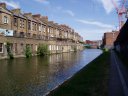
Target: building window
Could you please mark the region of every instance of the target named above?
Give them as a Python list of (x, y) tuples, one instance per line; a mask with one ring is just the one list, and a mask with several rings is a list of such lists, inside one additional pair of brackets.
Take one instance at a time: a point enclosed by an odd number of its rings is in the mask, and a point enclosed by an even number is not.
[(25, 35), (24, 34), (24, 32), (20, 32), (20, 36), (22, 39)]
[(52, 45), (49, 45), (49, 50), (52, 50)]
[(41, 25), (39, 25), (39, 31), (41, 31)]
[(24, 24), (25, 26), (25, 21), (23, 19), (22, 24), (23, 29), (25, 27)]
[(35, 32), (36, 30), (36, 23), (35, 25)]
[(32, 23), (32, 29), (34, 32), (34, 23)]
[(29, 20), (28, 25), (28, 30), (31, 30), (31, 22)]
[(20, 19), (20, 28), (22, 28), (22, 19)]
[(3, 53), (3, 43), (0, 43), (0, 53)]
[(8, 17), (6, 16), (4, 16), (4, 23), (7, 24), (8, 22)]
[(17, 43), (15, 43), (15, 52), (16, 54), (18, 50), (17, 49)]
[(16, 36), (17, 36), (17, 31), (15, 29), (13, 35)]
[(14, 26), (17, 26), (17, 18), (14, 18)]

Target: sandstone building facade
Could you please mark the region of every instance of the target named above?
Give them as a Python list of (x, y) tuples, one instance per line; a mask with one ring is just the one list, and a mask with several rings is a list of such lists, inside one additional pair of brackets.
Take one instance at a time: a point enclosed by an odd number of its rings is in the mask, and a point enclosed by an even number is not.
[(82, 50), (83, 46), (80, 42), (84, 41), (83, 40), (83, 38), (71, 28), (68, 26), (64, 24), (59, 25), (61, 24), (56, 23), (53, 21), (49, 21), (47, 16), (41, 16), (40, 14), (36, 14), (34, 15), (31, 13), (25, 13), (23, 14), (20, 9), (18, 9), (8, 10), (5, 3), (0, 3), (0, 58), (5, 58), (7, 57), (6, 42), (10, 42), (11, 44), (11, 46), (12, 52), (15, 57), (24, 55), (24, 50), (26, 46), (30, 46), (30, 47), (32, 51), (33, 55), (36, 55), (39, 44), (48, 44), (50, 52), (51, 53), (58, 53), (74, 51), (74, 47), (76, 47), (77, 50)]

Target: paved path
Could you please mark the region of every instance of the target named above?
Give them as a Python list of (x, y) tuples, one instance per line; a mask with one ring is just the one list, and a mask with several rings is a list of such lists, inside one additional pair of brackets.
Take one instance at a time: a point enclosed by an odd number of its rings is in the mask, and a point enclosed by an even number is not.
[(128, 86), (127, 88), (128, 82), (128, 72), (125, 68), (122, 63), (116, 55), (114, 51), (111, 51), (111, 62), (110, 75), (109, 90), (109, 96), (128, 96)]

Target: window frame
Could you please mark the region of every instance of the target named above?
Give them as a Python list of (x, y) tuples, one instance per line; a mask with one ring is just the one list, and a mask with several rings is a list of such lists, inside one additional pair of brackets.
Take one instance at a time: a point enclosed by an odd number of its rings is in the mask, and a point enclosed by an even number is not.
[(0, 51), (0, 53), (3, 53), (3, 43), (1, 43), (0, 44), (2, 44), (2, 46), (0, 46), (1, 49), (2, 47), (2, 51)]
[(8, 17), (6, 16), (4, 16), (3, 19), (4, 24), (8, 24)]

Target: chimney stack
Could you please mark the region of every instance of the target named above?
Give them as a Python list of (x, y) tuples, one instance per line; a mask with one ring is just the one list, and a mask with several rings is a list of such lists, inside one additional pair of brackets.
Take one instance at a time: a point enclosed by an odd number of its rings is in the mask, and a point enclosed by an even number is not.
[(21, 13), (21, 9), (15, 9), (11, 10), (11, 11), (16, 14), (20, 14)]
[(4, 3), (0, 3), (0, 7), (1, 7), (5, 9), (6, 9), (6, 4)]
[(32, 17), (32, 13), (24, 13), (24, 15), (28, 17)]
[(41, 18), (41, 15), (40, 14), (31, 15), (35, 18)]

